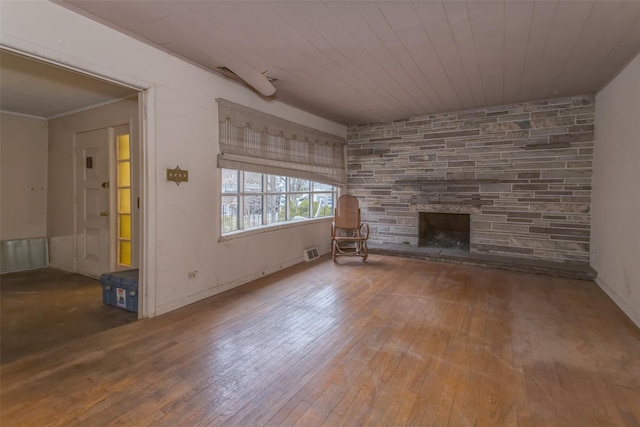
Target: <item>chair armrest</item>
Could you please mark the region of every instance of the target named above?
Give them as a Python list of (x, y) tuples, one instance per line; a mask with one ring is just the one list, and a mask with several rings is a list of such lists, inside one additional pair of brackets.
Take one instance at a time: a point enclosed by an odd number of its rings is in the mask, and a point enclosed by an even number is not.
[(367, 223), (362, 223), (360, 226), (360, 233), (361, 237), (365, 240), (367, 240), (369, 236), (369, 227)]

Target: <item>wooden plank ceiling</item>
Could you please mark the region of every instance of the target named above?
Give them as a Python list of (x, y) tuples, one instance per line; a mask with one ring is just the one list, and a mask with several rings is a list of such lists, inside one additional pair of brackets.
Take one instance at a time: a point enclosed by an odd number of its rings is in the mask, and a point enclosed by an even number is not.
[(596, 92), (609, 82), (640, 50), (640, 1), (422, 1), (406, 2), (334, 1), (96, 1), (66, 0), (58, 3), (215, 72), (230, 55), (275, 79), (276, 99), (343, 124), (386, 122), (417, 115)]

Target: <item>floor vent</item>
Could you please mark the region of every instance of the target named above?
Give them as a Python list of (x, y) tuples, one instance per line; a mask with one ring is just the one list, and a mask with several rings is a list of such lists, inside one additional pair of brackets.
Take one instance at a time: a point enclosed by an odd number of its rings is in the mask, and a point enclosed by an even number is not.
[(317, 248), (313, 248), (305, 249), (304, 252), (304, 260), (308, 262), (316, 259), (319, 258), (319, 254)]

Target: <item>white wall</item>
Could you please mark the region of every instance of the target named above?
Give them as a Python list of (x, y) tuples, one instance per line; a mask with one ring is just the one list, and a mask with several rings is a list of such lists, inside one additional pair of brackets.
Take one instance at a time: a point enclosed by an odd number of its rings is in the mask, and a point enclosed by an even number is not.
[(598, 273), (597, 282), (631, 319), (640, 327), (640, 54), (609, 84), (596, 97), (596, 138), (594, 154), (591, 242), (591, 264)]
[[(127, 124), (131, 124), (132, 144), (132, 150), (135, 156), (135, 137), (137, 133), (138, 113), (137, 99), (132, 98), (49, 120), (48, 213), (47, 217), (50, 266), (67, 271), (75, 271), (74, 196), (74, 186), (75, 182), (73, 146), (75, 133)], [(134, 188), (133, 200), (137, 195)]]
[(47, 119), (29, 117), (1, 112), (0, 119), (0, 155), (1, 159), (0, 194), (0, 240), (20, 239), (46, 237), (47, 233), (46, 215), (47, 189)]
[[(49, 2), (0, 2), (0, 39), (5, 46), (76, 67), (83, 70), (147, 90), (145, 136), (143, 145), (144, 181), (142, 201), (145, 212), (143, 251), (144, 317), (162, 313), (239, 284), (246, 278), (257, 276), (302, 259), (302, 248), (309, 246), (327, 247), (328, 223), (320, 222), (219, 243), (219, 172), (215, 166), (218, 151), (217, 97), (228, 99), (323, 131), (342, 136), (346, 136), (346, 127), (309, 114), (280, 103), (263, 99), (244, 87), (219, 77)], [(177, 166), (189, 170), (189, 182), (178, 186), (165, 180), (166, 169)], [(246, 257), (245, 246), (258, 253), (269, 252), (269, 257)], [(187, 279), (187, 273), (195, 270), (199, 272), (194, 279)], [(276, 253), (274, 245), (286, 246), (287, 250)], [(228, 259), (238, 260), (229, 268)]]

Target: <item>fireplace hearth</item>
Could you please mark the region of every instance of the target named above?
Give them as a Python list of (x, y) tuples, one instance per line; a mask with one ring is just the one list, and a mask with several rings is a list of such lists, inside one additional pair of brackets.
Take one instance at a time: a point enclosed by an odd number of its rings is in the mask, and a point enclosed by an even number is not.
[(418, 246), (465, 251), (469, 252), (470, 240), (470, 214), (443, 213), (419, 212), (419, 227)]

